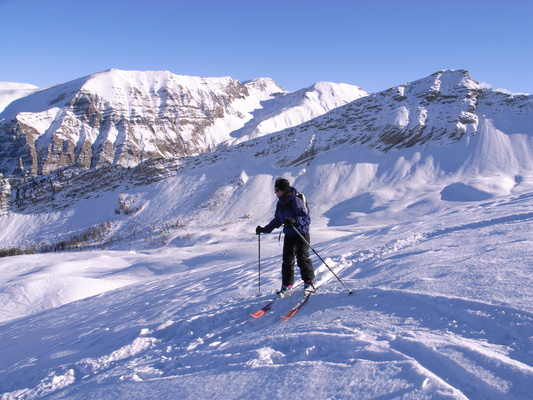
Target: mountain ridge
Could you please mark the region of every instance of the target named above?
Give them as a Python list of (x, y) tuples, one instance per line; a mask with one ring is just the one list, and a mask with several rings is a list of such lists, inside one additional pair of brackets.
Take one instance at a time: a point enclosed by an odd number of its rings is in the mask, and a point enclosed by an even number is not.
[[(244, 84), (229, 77), (207, 78), (178, 75), (165, 71), (124, 71), (113, 69), (42, 90), (13, 102), (0, 114), (0, 172), (7, 176), (43, 175), (70, 164), (77, 164), (85, 168), (94, 169), (109, 165), (133, 166), (149, 158), (188, 156), (210, 151), (231, 138), (230, 133), (240, 128), (252, 118), (252, 112), (262, 107), (261, 102), (288, 93), (269, 78), (260, 78)], [(283, 129), (313, 117), (321, 110), (310, 109), (306, 115), (295, 115), (277, 124), (275, 129)], [(360, 95), (360, 88), (353, 87), (354, 94), (342, 93), (348, 97), (344, 103)], [(270, 119), (281, 111), (274, 105)], [(240, 135), (246, 138), (249, 134), (244, 132)], [(325, 109), (334, 107), (324, 104)]]
[(442, 70), (422, 79), (370, 94), (355, 86), (320, 82), (295, 92), (286, 92), (270, 78), (260, 78), (242, 83), (229, 78), (206, 78), (176, 75), (166, 71), (124, 71), (112, 69), (37, 92), (11, 103), (0, 116), (0, 171), (5, 176), (46, 175), (71, 163), (90, 170), (113, 164), (130, 167), (150, 158), (170, 158), (199, 154), (245, 142), (253, 138), (278, 132), (288, 128), (326, 130), (339, 134), (339, 129), (346, 132), (344, 140), (355, 141), (383, 151), (446, 138), (457, 140), (466, 134), (475, 134), (479, 120), (476, 109), (481, 100), (484, 114), (498, 113), (492, 105), (514, 107), (526, 130), (531, 113), (531, 96), (510, 94), (491, 90), (487, 85), (474, 81), (466, 70)]
[(299, 129), (314, 129), (332, 132), (339, 135), (344, 129), (349, 135), (351, 140), (385, 152), (393, 148), (411, 147), (416, 144), (424, 144), (444, 138), (453, 141), (459, 140), (465, 135), (476, 135), (480, 115), (476, 114), (478, 105), (484, 106), (482, 111), (487, 114), (499, 111), (493, 105), (510, 108), (515, 107), (524, 129), (529, 129), (533, 113), (531, 95), (513, 95), (491, 90), (486, 86), (471, 79), (467, 71), (461, 70), (443, 70), (422, 79), (373, 94), (336, 109), (302, 125)]

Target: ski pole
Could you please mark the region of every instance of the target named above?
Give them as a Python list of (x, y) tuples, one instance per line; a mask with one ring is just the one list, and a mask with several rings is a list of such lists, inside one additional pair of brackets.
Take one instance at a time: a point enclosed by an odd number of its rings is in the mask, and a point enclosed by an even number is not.
[(311, 249), (323, 263), (337, 279), (349, 293), (347, 294), (352, 296), (353, 292), (353, 291), (347, 288), (345, 284), (342, 281), (328, 265), (310, 244), (296, 228), (297, 227), (291, 226), (294, 230), (300, 237), (304, 242), (304, 243), (308, 245)]
[(258, 237), (258, 285), (259, 289), (258, 297), (261, 296), (261, 238), (260, 240), (261, 235), (259, 232)]

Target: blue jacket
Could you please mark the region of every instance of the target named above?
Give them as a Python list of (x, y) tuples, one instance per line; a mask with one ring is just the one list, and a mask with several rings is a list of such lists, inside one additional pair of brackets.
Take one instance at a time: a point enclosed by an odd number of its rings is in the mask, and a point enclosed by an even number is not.
[[(295, 225), (296, 229), (302, 234), (306, 234), (309, 233), (309, 228), (311, 220), (306, 205), (301, 198), (297, 197), (297, 190), (291, 186), (292, 192), (287, 198), (280, 198), (277, 203), (274, 217), (271, 222), (264, 227), (264, 232), (269, 233), (285, 224), (284, 218), (295, 218), (297, 221)], [(284, 227), (283, 234), (290, 235), (297, 235), (293, 228)]]

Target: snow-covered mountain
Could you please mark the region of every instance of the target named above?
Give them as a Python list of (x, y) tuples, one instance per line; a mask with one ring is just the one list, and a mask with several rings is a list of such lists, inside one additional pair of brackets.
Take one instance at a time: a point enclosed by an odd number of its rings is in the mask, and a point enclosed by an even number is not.
[(231, 78), (205, 78), (176, 75), (166, 71), (158, 72), (124, 71), (112, 69), (37, 92), (13, 102), (0, 115), (0, 171), (5, 175), (43, 175), (73, 164), (86, 168), (95, 169), (110, 165), (135, 166), (147, 159), (177, 157), (200, 154), (212, 150), (222, 143), (235, 141), (231, 133), (238, 130), (237, 136), (241, 141), (299, 124), (331, 109), (368, 94), (357, 87), (343, 84), (323, 83), (295, 93), (287, 93), (270, 79), (264, 78), (242, 83)]
[[(489, 89), (471, 79), (466, 71), (448, 71), (336, 106), (319, 116), (285, 129), (266, 134), (290, 117), (290, 109), (309, 108), (309, 97), (334, 93), (318, 84), (302, 91), (267, 97), (241, 127), (230, 132), (216, 149), (194, 156), (147, 160), (130, 169), (117, 165), (89, 170), (74, 165), (34, 178), (4, 178), (4, 215), (0, 216), (0, 247), (39, 253), (0, 258), (0, 391), (2, 399), (63, 398), (218, 398), (223, 384), (225, 399), (295, 398), (378, 399), (528, 399), (533, 381), (533, 300), (530, 289), (533, 282), (533, 109), (531, 95), (513, 95)], [(279, 301), (268, 315), (257, 321), (250, 317), (279, 286), (280, 251), (277, 235), (261, 235), (262, 294), (258, 299), (258, 241), (254, 226), (269, 222), (274, 211), (273, 182), (278, 175), (288, 178), (308, 199), (312, 215), (312, 244), (356, 295), (349, 297), (326, 267), (313, 255), (320, 291), (287, 323), (279, 323), (279, 316), (298, 300), (298, 295)], [(280, 105), (279, 112), (268, 112), (273, 103)]]
[(437, 141), (444, 145), (454, 142), (465, 136), (475, 136), (484, 123), (492, 123), (496, 129), (508, 134), (529, 132), (533, 115), (533, 107), (530, 95), (520, 94), (515, 95), (499, 91), (494, 91), (472, 79), (466, 70), (443, 70), (423, 79), (402, 85), (359, 99), (295, 128), (301, 130), (325, 131), (341, 140), (363, 144), (370, 148), (387, 151), (393, 148), (405, 148)]
[(326, 82), (319, 82), (309, 87), (280, 96), (262, 103), (262, 108), (257, 109), (254, 113), (254, 117), (242, 128), (232, 132), (231, 136), (238, 140), (228, 142), (232, 144), (240, 143), (252, 138), (283, 130), (289, 127), (296, 126), (302, 123), (359, 98), (367, 96), (367, 92), (351, 85)]

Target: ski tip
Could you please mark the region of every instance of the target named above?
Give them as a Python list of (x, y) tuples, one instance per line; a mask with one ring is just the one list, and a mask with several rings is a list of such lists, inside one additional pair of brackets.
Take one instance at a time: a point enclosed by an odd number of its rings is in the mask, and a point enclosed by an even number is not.
[(287, 320), (291, 318), (298, 310), (297, 309), (295, 310), (290, 310), (287, 314), (280, 316), (280, 318), (286, 321)]
[(260, 311), (250, 314), (252, 317), (257, 318), (258, 318), (265, 314), (265, 311), (261, 310)]

